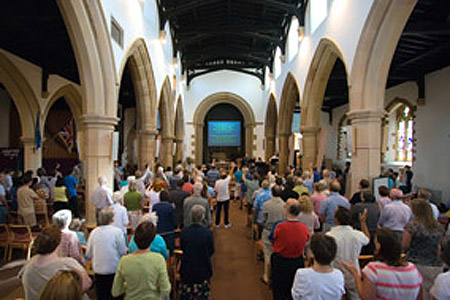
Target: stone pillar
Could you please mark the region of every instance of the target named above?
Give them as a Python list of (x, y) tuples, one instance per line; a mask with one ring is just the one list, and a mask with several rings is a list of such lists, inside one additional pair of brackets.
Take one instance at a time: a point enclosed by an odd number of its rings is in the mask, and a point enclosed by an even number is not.
[(179, 163), (177, 162), (179, 161), (183, 161), (183, 151), (184, 153), (183, 144), (183, 139), (177, 138), (179, 139), (175, 139), (176, 146), (175, 155), (175, 164)]
[(266, 138), (265, 143), (265, 158), (266, 162), (269, 162), (270, 158), (276, 153), (275, 136), (271, 136), (269, 135), (264, 138)]
[(117, 118), (113, 117), (108, 117), (93, 115), (85, 115), (81, 117), (84, 126), (83, 129), (84, 162), (83, 160), (86, 182), (86, 213), (85, 217), (88, 224), (95, 224), (96, 220), (95, 215), (95, 208), (90, 201), (93, 190), (98, 186), (98, 176), (105, 176), (109, 182), (107, 184), (112, 190), (113, 186), (113, 168), (112, 143), (114, 127), (117, 123)]
[(278, 173), (283, 175), (286, 171), (289, 164), (289, 151), (290, 153), (289, 144), (289, 138), (292, 133), (280, 133), (279, 136), (279, 162)]
[(245, 155), (249, 157), (253, 157), (253, 145), (254, 139), (253, 132), (254, 124), (248, 123), (246, 123), (245, 126)]
[(156, 140), (155, 138), (157, 134), (157, 130), (138, 130), (138, 148), (139, 146), (138, 155), (138, 166), (142, 171), (145, 167), (145, 165), (149, 165), (151, 169), (153, 169), (156, 147)]
[(302, 127), (300, 131), (301, 131), (302, 135), (302, 148), (303, 152), (302, 161), (302, 166), (305, 170), (310, 168), (315, 167), (317, 155), (318, 147), (317, 139), (318, 127)]
[(34, 137), (32, 138), (22, 137), (21, 140), (23, 144), (24, 154), (23, 152), (24, 158), (24, 171), (31, 170), (35, 171), (42, 166), (42, 148), (44, 144), (42, 140), (41, 147), (38, 149), (36, 149), (35, 139)]
[(352, 162), (350, 172), (350, 190), (348, 194), (350, 195), (357, 189), (359, 181), (362, 179), (366, 179), (370, 181), (379, 175), (380, 170), (381, 148), (381, 123), (384, 115), (384, 111), (353, 110), (355, 111), (349, 111), (348, 116), (351, 122), (353, 142), (353, 149)]
[(164, 166), (165, 167), (169, 166), (173, 167), (173, 153), (174, 137), (172, 136), (168, 136), (166, 137), (162, 137), (162, 142), (163, 150), (162, 159)]
[(195, 146), (194, 144), (195, 150), (195, 164), (200, 166), (203, 162), (203, 150), (204, 152), (203, 145), (203, 132), (204, 124), (198, 123), (199, 124), (195, 124)]

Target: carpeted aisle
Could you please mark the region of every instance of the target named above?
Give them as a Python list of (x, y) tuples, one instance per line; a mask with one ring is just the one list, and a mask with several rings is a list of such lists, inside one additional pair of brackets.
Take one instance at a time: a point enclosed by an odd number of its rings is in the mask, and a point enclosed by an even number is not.
[(230, 220), (232, 224), (232, 229), (224, 229), (223, 223), (219, 229), (214, 227), (213, 232), (215, 244), (215, 252), (212, 259), (213, 265), (213, 274), (211, 286), (212, 296), (212, 300), (271, 300), (271, 292), (268, 286), (261, 282), (260, 278), (263, 272), (263, 264), (261, 260), (256, 264), (254, 243), (249, 237), (250, 229), (245, 226), (246, 220), (245, 210), (239, 210), (237, 203), (232, 201), (230, 205)]

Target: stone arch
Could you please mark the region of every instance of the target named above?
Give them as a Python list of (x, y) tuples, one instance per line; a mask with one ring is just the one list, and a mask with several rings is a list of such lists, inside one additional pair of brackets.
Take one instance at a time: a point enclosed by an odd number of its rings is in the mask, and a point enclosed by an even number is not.
[[(26, 79), (17, 67), (10, 60), (4, 53), (0, 51), (0, 82), (3, 84), (13, 101), (19, 114), (22, 130), (22, 140), (24, 148), (24, 169), (37, 169), (41, 163), (42, 148), (35, 150), (35, 124), (40, 108), (38, 100)], [(40, 122), (42, 132), (43, 124), (44, 123)], [(41, 115), (38, 117), (42, 120)]]
[(414, 105), (413, 105), (407, 100), (402, 98), (396, 97), (387, 105), (385, 109), (387, 113), (389, 113), (394, 109), (395, 109), (400, 105), (404, 105), (411, 108), (412, 109), (414, 109)]
[(277, 130), (278, 116), (276, 100), (274, 95), (270, 94), (266, 112), (265, 123), (265, 160), (268, 161), (276, 152), (276, 138)]
[(299, 86), (296, 79), (292, 73), (288, 73), (283, 86), (280, 103), (278, 122), (279, 162), (279, 172), (284, 173), (288, 165), (289, 156), (289, 139), (292, 134), (292, 125), (293, 115), (294, 109), (296, 102), (300, 100), (300, 91)]
[(43, 125), (47, 121), (48, 114), (54, 103), (62, 97), (65, 99), (73, 115), (77, 130), (81, 130), (81, 123), (80, 119), (82, 115), (82, 98), (79, 89), (72, 84), (67, 84), (58, 89), (50, 98), (45, 107), (42, 115)]
[(166, 76), (161, 88), (159, 103), (159, 108), (161, 124), (161, 129), (160, 131), (163, 149), (163, 162), (164, 166), (173, 166), (173, 154), (174, 132), (174, 124), (173, 109), (174, 105), (173, 94), (169, 77)]
[(148, 49), (143, 39), (139, 38), (133, 42), (127, 50), (120, 67), (120, 74), (119, 78), (121, 79), (127, 63), (130, 71), (136, 96), (137, 131), (136, 136), (138, 144), (138, 164), (141, 169), (147, 164), (152, 165), (155, 149), (155, 140), (157, 121), (157, 92), (153, 69)]
[(304, 94), (302, 106), (301, 131), (303, 135), (303, 166), (308, 168), (316, 164), (318, 147), (317, 134), (319, 129), (320, 119), (320, 114), (327, 85), (334, 66), (338, 57), (343, 63), (347, 74), (347, 64), (341, 51), (335, 42), (327, 38), (323, 38), (319, 43), (317, 47), (313, 58), (311, 62), (305, 84)]
[(236, 107), (241, 113), (245, 121), (245, 141), (246, 139), (245, 149), (246, 153), (249, 157), (253, 157), (253, 140), (254, 142), (253, 134), (256, 121), (254, 113), (251, 107), (245, 99), (236, 94), (228, 92), (219, 92), (211, 95), (202, 100), (195, 110), (193, 121), (194, 121), (195, 131), (195, 164), (202, 164), (203, 160), (203, 134), (204, 122), (206, 115), (211, 108), (216, 105), (221, 103), (230, 104)]
[(384, 108), (385, 88), (391, 62), (404, 27), (418, 0), (391, 1), (387, 0), (374, 1), (367, 17), (357, 46), (349, 80), (351, 88), (349, 92), (349, 117), (355, 134), (353, 138), (355, 142), (350, 173), (351, 191), (355, 191), (361, 178), (371, 179), (377, 177), (380, 171), (381, 153), (381, 123), (385, 113)]
[(185, 130), (184, 129), (184, 113), (182, 97), (183, 96), (179, 95), (177, 102), (175, 117), (175, 133), (174, 131), (175, 137), (176, 148), (175, 153), (175, 162), (176, 164), (179, 160), (183, 161), (183, 150)]

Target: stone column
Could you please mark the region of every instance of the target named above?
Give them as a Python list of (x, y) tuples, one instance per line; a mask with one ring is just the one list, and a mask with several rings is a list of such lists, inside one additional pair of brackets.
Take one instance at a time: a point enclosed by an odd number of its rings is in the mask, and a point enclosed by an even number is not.
[(358, 188), (358, 182), (362, 179), (366, 179), (370, 181), (378, 176), (380, 171), (381, 153), (381, 123), (384, 115), (384, 111), (355, 110), (349, 112), (348, 116), (351, 121), (353, 142), (353, 149), (352, 162), (350, 172), (350, 190), (348, 194), (350, 195)]
[(42, 166), (42, 154), (43, 140), (39, 149), (36, 149), (35, 138), (22, 137), (21, 140), (23, 144), (24, 154), (23, 152), (24, 158), (24, 170), (31, 170), (35, 171)]
[(286, 171), (289, 164), (289, 151), (290, 153), (289, 144), (289, 138), (292, 133), (280, 133), (279, 136), (279, 162), (278, 173), (283, 175)]
[(88, 224), (95, 224), (95, 208), (90, 201), (93, 190), (98, 186), (98, 176), (105, 176), (108, 181), (108, 185), (112, 190), (113, 184), (113, 168), (112, 143), (114, 127), (117, 123), (117, 118), (113, 117), (108, 117), (93, 115), (84, 115), (81, 117), (84, 127), (83, 139), (84, 151), (84, 169), (86, 181), (86, 213), (85, 217)]
[(253, 132), (254, 124), (250, 123), (246, 123), (245, 126), (245, 141), (246, 139), (245, 146), (245, 155), (249, 157), (252, 157), (253, 155), (253, 149), (254, 139)]
[(145, 167), (145, 165), (149, 165), (151, 169), (153, 169), (156, 147), (156, 140), (155, 138), (157, 134), (157, 130), (138, 130), (138, 148), (139, 146), (138, 155), (138, 161), (139, 165), (138, 166), (142, 171)]
[(275, 136), (272, 135), (272, 136), (269, 135), (264, 138), (266, 138), (265, 143), (265, 159), (267, 163), (274, 154), (275, 154), (276, 150), (275, 140)]
[(302, 148), (303, 152), (302, 161), (302, 166), (305, 170), (310, 168), (315, 167), (317, 155), (318, 147), (317, 139), (318, 127), (302, 127), (300, 131), (301, 131), (302, 135)]
[(203, 162), (203, 150), (204, 152), (203, 145), (203, 132), (204, 124), (199, 123), (194, 125), (195, 127), (195, 164), (200, 166)]
[(175, 155), (175, 163), (176, 165), (178, 161), (183, 161), (183, 141), (184, 143), (183, 139), (177, 138), (179, 139), (175, 139), (176, 146)]
[(162, 157), (163, 155), (162, 160), (165, 168), (166, 167), (168, 166), (173, 167), (173, 153), (174, 137), (172, 136), (171, 136), (162, 137), (163, 152)]

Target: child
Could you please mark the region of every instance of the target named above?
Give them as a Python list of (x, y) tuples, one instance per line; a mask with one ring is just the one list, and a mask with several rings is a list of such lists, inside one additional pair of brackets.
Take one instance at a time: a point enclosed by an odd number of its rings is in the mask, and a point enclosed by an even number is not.
[(84, 227), (84, 223), (79, 220), (81, 219), (76, 218), (74, 219), (73, 219), (70, 225), (69, 229), (75, 232), (78, 238), (79, 242), (81, 246), (86, 246), (87, 244), (84, 230), (81, 228)]
[(311, 299), (335, 299), (337, 300), (341, 299), (345, 291), (344, 286), (344, 278), (341, 271), (331, 267), (330, 264), (335, 258), (337, 249), (337, 244), (333, 238), (322, 233), (316, 233), (311, 237), (310, 248), (312, 252), (313, 264), (311, 268), (301, 268), (297, 270), (291, 292), (294, 300)]
[[(437, 300), (441, 300), (450, 299), (450, 271), (439, 274), (435, 280), (434, 284), (429, 293), (433, 296), (433, 298)], [(446, 236), (441, 243), (441, 258), (444, 263), (448, 266), (450, 266), (450, 236)]]

